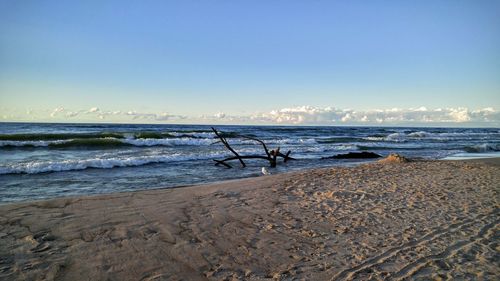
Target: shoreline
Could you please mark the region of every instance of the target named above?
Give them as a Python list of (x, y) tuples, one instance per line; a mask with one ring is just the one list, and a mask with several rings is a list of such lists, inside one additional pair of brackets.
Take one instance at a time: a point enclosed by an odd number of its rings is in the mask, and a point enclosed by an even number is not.
[[(62, 199), (77, 199), (81, 197), (86, 197), (105, 196), (117, 194), (131, 193), (149, 191), (153, 191), (186, 188), (191, 188), (216, 185), (227, 183), (237, 182), (242, 180), (260, 178), (265, 175), (255, 175), (257, 176), (252, 176), (202, 183), (164, 187), (159, 187), (147, 189), (121, 191), (106, 193), (61, 196), (50, 198), (8, 202), (0, 202), (0, 208), (12, 204), (27, 204)], [(324, 167), (316, 167), (306, 168), (294, 171), (290, 171), (269, 175), (264, 177), (283, 175), (286, 176), (310, 171), (341, 168), (351, 168), (363, 165), (367, 165), (375, 163), (383, 158), (373, 160), (371, 159), (363, 159), (358, 163), (354, 162), (347, 165), (335, 165)], [(487, 157), (455, 158), (446, 159), (449, 157), (438, 159), (424, 159), (420, 158), (410, 159), (414, 162), (445, 161), (471, 161), (487, 163), (494, 165), (500, 165), (500, 156), (496, 156), (492, 157), (488, 156)]]
[[(259, 173), (258, 175), (229, 179), (225, 179), (208, 182), (183, 185), (157, 187), (145, 189), (134, 190), (120, 191), (105, 193), (83, 194), (79, 195), (75, 195), (61, 196), (49, 198), (30, 200), (7, 202), (0, 202), (0, 207), (11, 204), (34, 203), (40, 201), (44, 201), (60, 199), (67, 198), (74, 198), (91, 196), (102, 196), (125, 193), (148, 191), (173, 189), (193, 187), (204, 186), (208, 185), (221, 184), (227, 182), (238, 181), (247, 179), (258, 178), (265, 176)], [(351, 162), (344, 162), (343, 165), (335, 165), (319, 167), (309, 167), (297, 170), (281, 172), (268, 175), (265, 177), (272, 176), (283, 175), (299, 173), (307, 171), (326, 169), (343, 168), (356, 167), (356, 166), (368, 164), (376, 162), (378, 160), (368, 159), (361, 159)], [(431, 161), (437, 161), (441, 159), (437, 159), (435, 160), (428, 160)], [(417, 161), (421, 161), (421, 159), (417, 159)], [(379, 160), (384, 158), (378, 158)], [(255, 169), (257, 167), (251, 167)]]
[(292, 278), (322, 280), (417, 277), (422, 278), (453, 277), (494, 279), (500, 277), (496, 256), (494, 232), (499, 230), (500, 158), (442, 161), (417, 161), (406, 163), (371, 163), (350, 167), (316, 168), (267, 176), (245, 178), (200, 185), (95, 195), (76, 196), (34, 201), (0, 204), (0, 255), (5, 257), (0, 278), (79, 280), (91, 279), (152, 280), (179, 279), (202, 280), (240, 279), (251, 280), (279, 280)]

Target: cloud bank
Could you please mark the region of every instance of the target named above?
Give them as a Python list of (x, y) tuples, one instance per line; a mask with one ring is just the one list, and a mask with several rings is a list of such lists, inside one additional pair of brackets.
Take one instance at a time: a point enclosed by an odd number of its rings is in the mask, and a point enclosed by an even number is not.
[(3, 119), (42, 121), (93, 122), (91, 121), (114, 122), (168, 123), (217, 124), (266, 124), (289, 125), (404, 125), (481, 126), (500, 127), (500, 111), (493, 108), (473, 109), (462, 107), (429, 109), (425, 107), (409, 108), (405, 109), (401, 108), (365, 110), (344, 109), (329, 107), (301, 106), (277, 109), (267, 112), (243, 115), (229, 114), (220, 111), (210, 115), (194, 116), (187, 116), (165, 112), (146, 112), (134, 110), (119, 111), (104, 110), (99, 107), (93, 107), (88, 109), (72, 110), (60, 106), (50, 110), (39, 110), (29, 109), (23, 112), (24, 117), (13, 114), (3, 114)]
[(74, 111), (70, 110), (67, 110), (63, 107), (58, 107), (51, 111), (50, 117), (54, 118), (59, 117), (59, 118), (63, 117), (67, 119), (88, 118), (96, 118), (102, 120), (108, 119), (110, 118), (126, 120), (134, 120), (157, 121), (162, 121), (173, 120), (186, 119), (186, 116), (170, 114), (166, 112), (155, 113), (143, 112), (139, 112), (134, 110), (128, 111), (110, 111), (102, 110), (97, 107), (93, 107), (87, 110), (78, 110)]
[(363, 111), (348, 109), (339, 109), (331, 107), (297, 106), (296, 107), (273, 110), (267, 113), (256, 114), (249, 116), (230, 116), (223, 113), (219, 113), (213, 116), (213, 119), (222, 119), (234, 121), (249, 121), (262, 123), (281, 124), (310, 125), (359, 124), (405, 124), (464, 123), (485, 124), (496, 125), (500, 124), (500, 112), (492, 108), (488, 108), (473, 110), (464, 107), (428, 109), (424, 107), (405, 109), (397, 108), (378, 110), (379, 109)]
[(450, 123), (473, 122), (496, 122), (500, 121), (500, 114), (492, 108), (488, 108), (477, 110), (470, 110), (466, 108), (448, 108), (428, 109), (424, 107), (417, 108), (403, 109), (397, 108), (382, 110), (359, 111), (348, 109), (338, 109), (330, 107), (322, 108), (306, 106), (291, 108), (286, 108), (278, 110), (274, 110), (267, 114), (262, 114), (260, 118), (278, 123), (307, 124), (316, 123), (320, 124), (329, 123), (412, 123)]

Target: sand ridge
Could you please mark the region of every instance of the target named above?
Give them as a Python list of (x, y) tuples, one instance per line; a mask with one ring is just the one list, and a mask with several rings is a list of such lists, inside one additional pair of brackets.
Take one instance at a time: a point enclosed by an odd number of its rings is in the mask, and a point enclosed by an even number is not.
[(500, 278), (498, 235), (500, 227), (499, 210), (500, 167), (497, 163), (454, 161), (417, 161), (405, 163), (374, 163), (356, 167), (319, 169), (191, 187), (60, 199), (0, 206), (0, 279), (11, 280), (305, 280), (402, 280), (408, 279), (476, 280), (494, 280)]

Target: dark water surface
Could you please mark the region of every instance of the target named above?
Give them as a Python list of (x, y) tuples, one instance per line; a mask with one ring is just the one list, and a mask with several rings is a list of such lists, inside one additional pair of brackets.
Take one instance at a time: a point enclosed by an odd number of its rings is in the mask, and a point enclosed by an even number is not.
[[(214, 166), (212, 159), (220, 159), (231, 154), (220, 144), (212, 144), (215, 140), (209, 126), (195, 125), (135, 125), (113, 124), (56, 124), (0, 123), (0, 203), (58, 197), (71, 195), (107, 193), (194, 184), (261, 175), (260, 169), (268, 163), (261, 161), (249, 161), (247, 168), (241, 169), (235, 161), (233, 170)], [(263, 140), (272, 148), (281, 147), (281, 151), (292, 151), (291, 155), (299, 160), (280, 165), (270, 171), (276, 173), (307, 168), (337, 165), (354, 165), (361, 162), (350, 160), (323, 160), (319, 158), (349, 152), (370, 151), (383, 155), (395, 152), (410, 157), (438, 159), (457, 154), (464, 156), (471, 155), (498, 154), (500, 150), (500, 128), (444, 128), (324, 127), (253, 126), (216, 126), (220, 130), (225, 132), (234, 148), (242, 154), (263, 154), (261, 146), (252, 141), (240, 139), (237, 135), (255, 136)]]

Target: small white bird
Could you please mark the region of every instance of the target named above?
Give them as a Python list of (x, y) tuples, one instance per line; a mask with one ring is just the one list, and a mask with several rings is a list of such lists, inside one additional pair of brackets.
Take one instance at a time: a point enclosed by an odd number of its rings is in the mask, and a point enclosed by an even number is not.
[(263, 175), (270, 175), (271, 173), (264, 167), (262, 167), (261, 171)]

